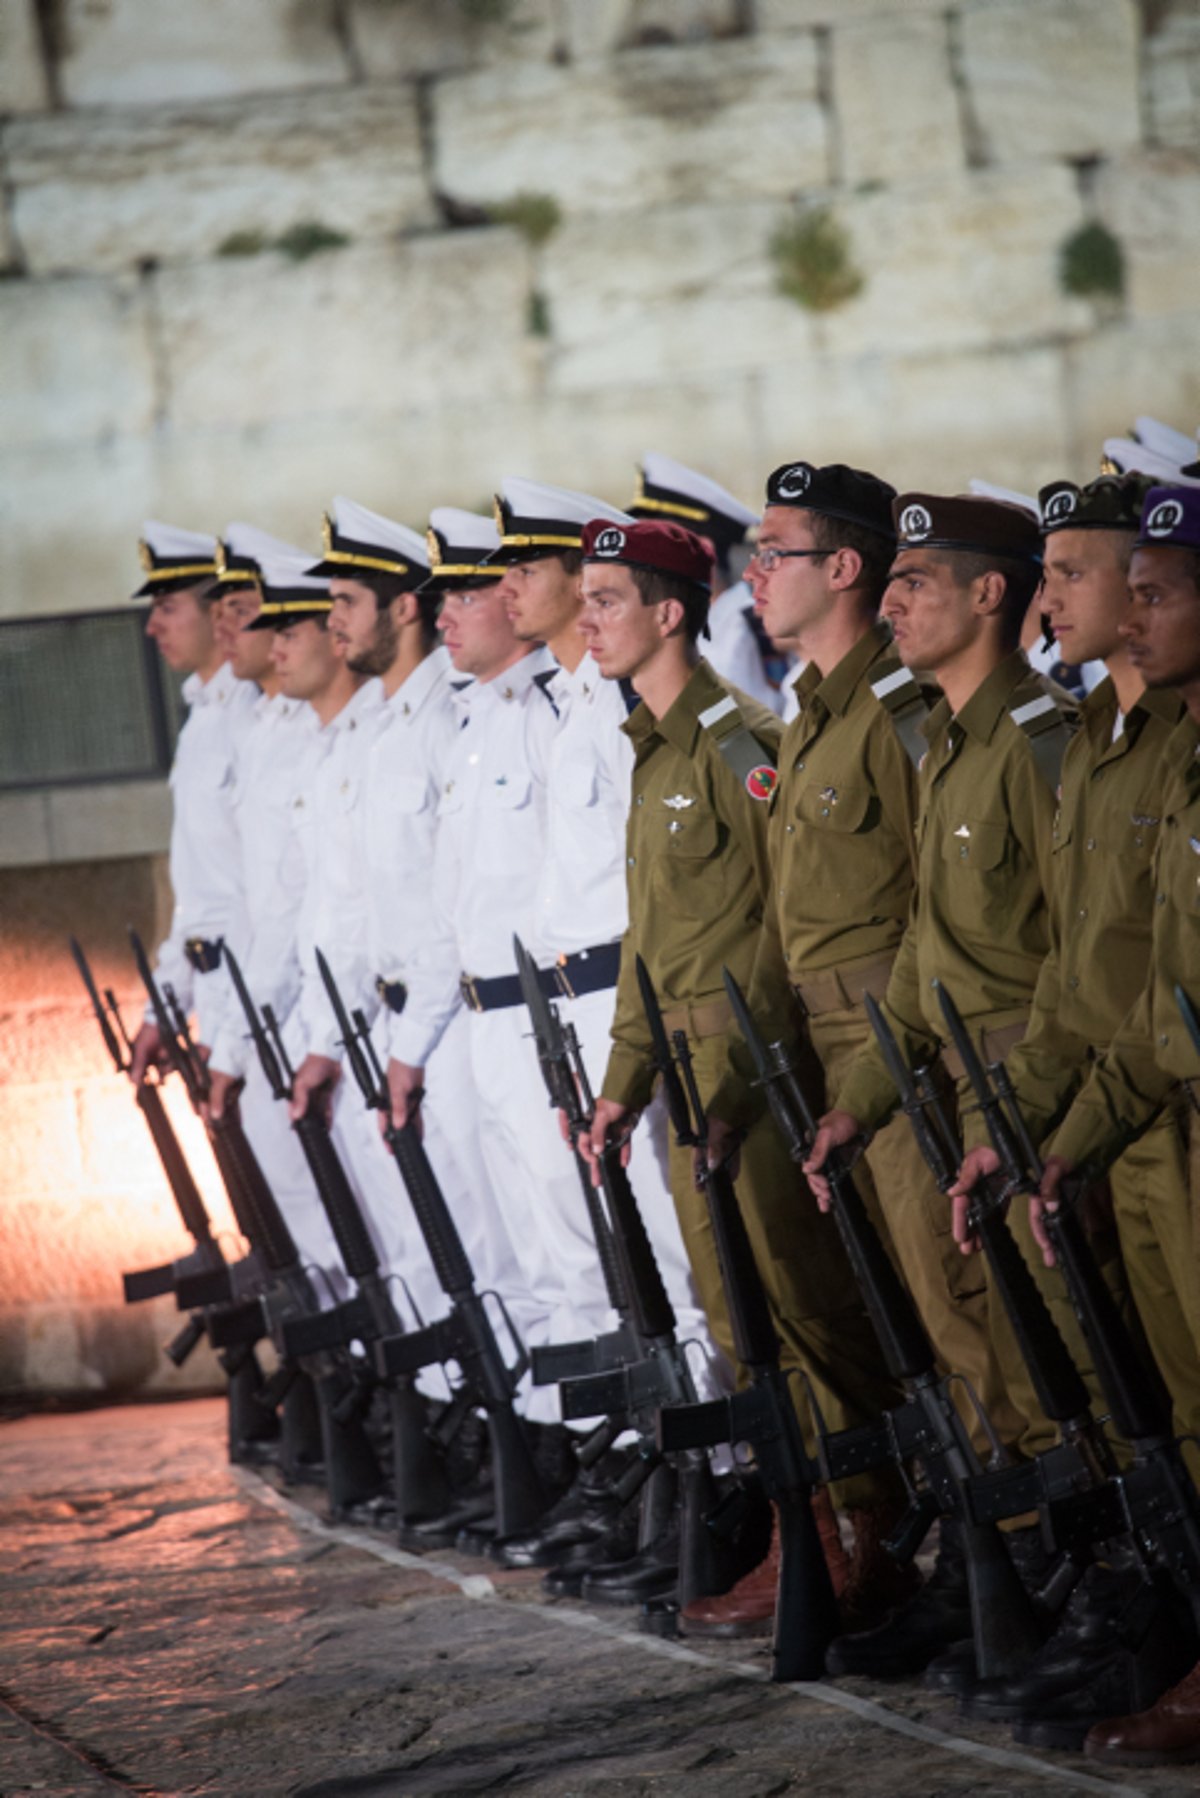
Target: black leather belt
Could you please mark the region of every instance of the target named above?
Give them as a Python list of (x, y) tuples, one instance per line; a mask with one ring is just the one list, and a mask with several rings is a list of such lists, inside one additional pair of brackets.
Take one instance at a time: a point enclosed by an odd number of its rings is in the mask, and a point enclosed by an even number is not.
[[(615, 986), (620, 964), (620, 943), (606, 943), (573, 953), (561, 955), (552, 967), (538, 969), (539, 986), (547, 998), (555, 999), (579, 997)], [(522, 1002), (519, 977), (515, 974), (490, 978), (474, 978), (464, 974), (459, 982), (466, 1005), (473, 1011), (481, 1012), (512, 1007)]]
[(185, 956), (192, 969), (198, 973), (210, 973), (220, 966), (224, 944), (223, 939), (212, 941), (199, 938), (190, 938), (185, 941), (184, 950)]
[(388, 981), (382, 976), (377, 976), (375, 983), (376, 991), (386, 1007), (395, 1014), (403, 1013), (407, 1000), (408, 988), (402, 981)]

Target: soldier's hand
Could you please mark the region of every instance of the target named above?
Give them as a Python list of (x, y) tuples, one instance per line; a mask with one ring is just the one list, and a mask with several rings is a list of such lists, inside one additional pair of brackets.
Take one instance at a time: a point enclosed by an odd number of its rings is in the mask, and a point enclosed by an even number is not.
[[(707, 1142), (704, 1160), (709, 1169), (724, 1165), (728, 1169), (731, 1179), (736, 1180), (740, 1170), (740, 1148), (743, 1132), (719, 1119), (709, 1115), (707, 1122)], [(700, 1186), (702, 1182), (698, 1180), (696, 1185)]]
[(1030, 1224), (1032, 1233), (1041, 1250), (1044, 1263), (1048, 1267), (1056, 1265), (1056, 1255), (1045, 1226), (1045, 1212), (1057, 1210), (1062, 1183), (1074, 1170), (1074, 1163), (1060, 1156), (1049, 1155), (1043, 1164), (1043, 1176), (1039, 1191), (1030, 1201)]
[(295, 1074), (292, 1098), (289, 1105), (289, 1119), (294, 1122), (305, 1116), (315, 1095), (326, 1125), (331, 1121), (333, 1090), (341, 1074), (340, 1063), (330, 1057), (308, 1054)]
[(630, 1137), (639, 1115), (629, 1107), (602, 1097), (596, 1100), (590, 1132), (579, 1139), (579, 1149), (589, 1164), (594, 1185), (600, 1185), (600, 1155), (615, 1140), (621, 1141), (621, 1166), (628, 1166), (630, 1151)]
[(963, 1254), (967, 1255), (980, 1251), (979, 1237), (969, 1227), (970, 1196), (979, 1179), (999, 1171), (1000, 1161), (997, 1152), (989, 1145), (979, 1145), (966, 1153), (958, 1172), (957, 1180), (948, 1193), (952, 1206), (952, 1233)]
[(130, 1065), (128, 1070), (131, 1081), (136, 1085), (145, 1081), (149, 1069), (152, 1065), (163, 1071), (170, 1063), (158, 1026), (150, 1021), (142, 1025), (133, 1041)]
[[(424, 1096), (424, 1068), (410, 1065), (390, 1058), (387, 1068), (387, 1084), (391, 1122), (398, 1128), (410, 1124), (415, 1125), (419, 1136), (423, 1138), (423, 1119), (421, 1111), (421, 1102)], [(378, 1115), (379, 1129), (385, 1133), (388, 1123), (388, 1117), (381, 1111)]]
[(820, 1209), (825, 1213), (830, 1209), (831, 1197), (829, 1182), (820, 1172), (832, 1150), (846, 1145), (862, 1133), (859, 1121), (849, 1112), (833, 1109), (818, 1120), (818, 1128), (809, 1157), (803, 1165), (803, 1170)]
[(207, 1122), (218, 1122), (234, 1104), (244, 1085), (242, 1078), (214, 1068), (210, 1073), (210, 1085), (207, 1099), (201, 1106), (201, 1114)]

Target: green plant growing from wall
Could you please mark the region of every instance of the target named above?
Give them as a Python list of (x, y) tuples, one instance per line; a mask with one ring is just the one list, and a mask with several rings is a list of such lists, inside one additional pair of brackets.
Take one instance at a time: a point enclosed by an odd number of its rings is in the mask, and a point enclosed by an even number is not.
[(268, 239), (261, 231), (249, 229), (231, 232), (217, 247), (217, 255), (221, 257), (236, 258), (253, 256), (261, 253), (269, 247)]
[(536, 289), (529, 294), (527, 317), (527, 330), (530, 335), (539, 338), (549, 338), (552, 334), (552, 326), (549, 303), (545, 295)]
[(509, 225), (521, 233), (532, 247), (537, 248), (544, 244), (560, 226), (562, 216), (558, 201), (550, 194), (526, 191), (489, 208), (491, 218), (495, 223)]
[(800, 218), (786, 220), (777, 227), (769, 242), (768, 253), (775, 269), (776, 289), (808, 310), (820, 312), (832, 311), (855, 298), (864, 288), (864, 277), (854, 263), (848, 235), (830, 208), (822, 206), (805, 212)]
[(1071, 296), (1090, 299), (1113, 300), (1123, 297), (1125, 282), (1124, 254), (1120, 242), (1102, 222), (1094, 221), (1081, 227), (1066, 238), (1060, 247), (1059, 258), (1060, 283), (1064, 292)]
[(297, 223), (278, 237), (273, 245), (276, 249), (293, 260), (300, 261), (319, 253), (344, 246), (350, 241), (346, 235), (318, 221), (311, 220)]

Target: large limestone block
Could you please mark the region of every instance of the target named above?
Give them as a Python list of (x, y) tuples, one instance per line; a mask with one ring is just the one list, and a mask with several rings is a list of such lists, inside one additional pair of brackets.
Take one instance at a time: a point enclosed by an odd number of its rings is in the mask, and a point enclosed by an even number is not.
[(1177, 0), (1164, 16), (1159, 11), (1157, 27), (1144, 43), (1144, 89), (1150, 142), (1165, 146), (1200, 149), (1200, 11), (1191, 0)]
[(1146, 316), (1195, 310), (1200, 294), (1200, 161), (1184, 152), (1171, 151), (1120, 159), (1104, 167), (1098, 179), (1096, 198), (1100, 214), (1120, 242), (1125, 253), (1127, 303), (1134, 314)]
[(34, 0), (0, 0), (0, 114), (35, 112), (45, 109), (50, 103), (46, 75), (37, 32)]
[(152, 105), (171, 100), (207, 99), (345, 82), (350, 74), (338, 35), (334, 0), (252, 0), (209, 0), (166, 3), (161, 0), (59, 0), (62, 52), (58, 75), (64, 99), (71, 105)]
[(864, 19), (837, 27), (832, 34), (833, 108), (837, 118), (841, 179), (852, 184), (867, 181), (904, 181), (957, 172), (966, 162), (958, 99), (953, 83), (946, 22), (935, 14), (919, 14)]
[[(471, 68), (517, 60), (551, 61), (563, 39), (560, 0), (513, 0), (502, 21), (475, 20), (456, 0), (349, 0), (348, 15), (356, 59), (366, 81), (443, 75)], [(584, 0), (602, 11), (606, 0)]]
[(50, 860), (50, 837), (45, 793), (8, 792), (0, 794), (0, 867), (36, 867)]
[(210, 256), (235, 233), (257, 233), (269, 239), (300, 223), (318, 221), (354, 239), (425, 226), (436, 216), (424, 176), (415, 96), (410, 88), (381, 88), (225, 104), (51, 116), (11, 127), (6, 141), (18, 233), (30, 267), (37, 272), (82, 268), (115, 269), (149, 259), (164, 261)]
[(807, 352), (813, 338), (810, 316), (774, 292), (765, 250), (779, 209), (761, 202), (757, 204), (665, 207), (634, 216), (626, 213), (568, 220), (543, 253), (540, 281), (548, 302), (554, 341), (548, 376), (553, 391), (568, 394), (704, 374), (757, 369), (776, 356)]
[(1082, 331), (1091, 325), (1090, 309), (1062, 294), (1059, 279), (1059, 249), (1064, 238), (1081, 224), (1083, 213), (1071, 171), (1065, 167), (1027, 164), (1015, 169), (976, 171), (954, 180), (850, 196), (842, 209), (856, 262), (866, 277), (862, 294), (841, 308), (817, 318), (821, 339), (833, 352), (854, 353), (877, 349), (892, 353), (983, 348), (1038, 340), (1051, 333)]
[(1004, 162), (1042, 155), (1072, 157), (1111, 154), (1139, 141), (1139, 16), (1134, 0), (965, 0), (961, 14), (963, 66), (969, 99), (987, 161)]
[(498, 398), (528, 392), (536, 369), (536, 340), (528, 336), (528, 251), (512, 230), (483, 230), (333, 251), (297, 265), (275, 255), (167, 270), (159, 278), (162, 345), (168, 374), (168, 417), (178, 427), (260, 425), (273, 420), (308, 419), (314, 431), (327, 431), (332, 417), (352, 422), (364, 415), (431, 408), (448, 399), (489, 390)]
[(562, 69), (525, 65), (513, 68), (501, 86), (490, 75), (453, 78), (439, 84), (435, 94), (436, 180), (441, 190), (463, 201), (498, 202), (524, 191), (551, 193), (567, 213), (592, 213), (695, 201), (782, 195), (826, 180), (828, 171), (825, 118), (816, 90), (817, 61), (811, 36), (784, 40), (739, 39), (720, 46), (667, 47), (629, 52), (609, 65)]
[(1200, 422), (1200, 311), (1194, 305), (1178, 315), (1114, 321), (1065, 349), (1067, 414), (1071, 438), (1071, 463), (1066, 472), (1077, 478), (1093, 478), (1098, 471), (1104, 438), (1127, 433), (1138, 415), (1149, 414), (1190, 435)]
[[(116, 607), (126, 602), (141, 579), (135, 545), (145, 516), (154, 516), (156, 445), (151, 435), (73, 442), (68, 440), (16, 447), (0, 441), (0, 616), (14, 617)], [(206, 521), (197, 514), (197, 529)]]
[(4, 396), (4, 447), (53, 443), (74, 444), (112, 434), (134, 434), (148, 429), (154, 417), (154, 374), (143, 296), (135, 283), (88, 278), (47, 281), (11, 280), (0, 284), (0, 390)]
[(1060, 357), (1054, 349), (1040, 348), (1005, 354), (976, 353), (942, 356), (815, 356), (806, 363), (780, 367), (763, 389), (762, 406), (764, 463), (767, 468), (800, 455), (820, 461), (840, 460), (871, 468), (900, 488), (960, 492), (973, 475), (1029, 492), (1064, 469), (1066, 430), (1062, 402)]

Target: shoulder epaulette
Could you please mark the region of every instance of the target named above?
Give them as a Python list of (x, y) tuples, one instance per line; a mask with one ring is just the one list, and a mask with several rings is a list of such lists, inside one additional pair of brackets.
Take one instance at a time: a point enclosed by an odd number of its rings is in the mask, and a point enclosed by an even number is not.
[(1045, 691), (1013, 708), (1009, 712), (1010, 719), (1025, 735), (1029, 741), (1039, 773), (1053, 792), (1057, 793), (1060, 783), (1062, 761), (1073, 733), (1073, 725), (1053, 694)]
[(759, 800), (768, 800), (776, 784), (776, 767), (774, 755), (764, 748), (746, 723), (736, 700), (728, 694), (699, 714), (698, 723), (710, 735), (723, 759), (750, 796)]
[(919, 767), (928, 746), (920, 728), (930, 714), (924, 693), (914, 673), (893, 654), (880, 661), (869, 684), (873, 695), (888, 713), (903, 747), (914, 767)]
[(552, 683), (559, 671), (557, 668), (540, 671), (532, 676), (532, 682), (539, 690), (553, 711), (555, 718), (561, 717), (560, 708), (550, 689)]

